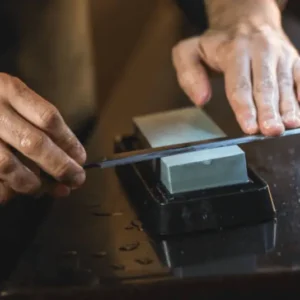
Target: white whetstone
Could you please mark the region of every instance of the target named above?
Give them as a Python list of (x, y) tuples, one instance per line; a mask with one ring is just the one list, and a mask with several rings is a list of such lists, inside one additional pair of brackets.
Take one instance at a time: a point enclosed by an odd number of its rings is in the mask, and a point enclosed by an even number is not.
[[(236, 145), (227, 147), (205, 150), (166, 157), (160, 160), (160, 179), (171, 194), (202, 189), (231, 185), (248, 182), (248, 177), (245, 153)], [(151, 147), (157, 147), (201, 140), (207, 140), (220, 137), (225, 137), (226, 135), (202, 109), (194, 107), (185, 108), (137, 117), (133, 119), (136, 129), (143, 137)]]

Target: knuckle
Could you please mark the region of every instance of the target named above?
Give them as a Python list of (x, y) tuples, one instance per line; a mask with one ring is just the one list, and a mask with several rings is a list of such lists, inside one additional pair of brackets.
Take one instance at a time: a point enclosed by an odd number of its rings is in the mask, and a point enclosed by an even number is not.
[(231, 40), (229, 44), (228, 45), (231, 51), (231, 52), (236, 54), (245, 52), (246, 49), (247, 51), (248, 42), (247, 38), (246, 38), (242, 36), (239, 36), (232, 40)]
[(203, 36), (201, 37), (194, 37), (179, 41), (172, 49), (172, 56), (173, 62), (179, 62), (187, 56), (192, 55), (196, 54), (194, 53), (199, 53), (201, 46), (203, 38)]
[(231, 91), (231, 94), (233, 98), (237, 98), (241, 96), (241, 94), (250, 93), (252, 89), (252, 86), (250, 80), (244, 76), (241, 76), (234, 86), (233, 87)]
[(29, 156), (34, 155), (38, 155), (42, 153), (45, 148), (48, 144), (48, 137), (41, 133), (35, 133), (29, 132), (31, 133), (24, 134), (21, 138), (20, 143), (20, 147), (23, 153)]
[(62, 140), (63, 148), (64, 148), (66, 152), (70, 152), (82, 149), (81, 145), (76, 136), (72, 134), (71, 133), (68, 137), (64, 138), (63, 142)]
[(237, 100), (233, 99), (232, 98), (231, 105), (235, 113), (239, 115), (243, 118), (254, 118), (256, 115), (256, 111), (248, 100), (246, 100), (240, 97)]
[(45, 130), (47, 130), (55, 128), (60, 121), (60, 115), (57, 109), (53, 106), (50, 106), (45, 109), (45, 110), (40, 116), (40, 127)]
[(269, 52), (273, 48), (272, 43), (268, 38), (264, 37), (260, 39), (259, 43), (261, 47), (265, 50)]
[(232, 68), (232, 64), (239, 65), (243, 65), (245, 61), (249, 55), (249, 51), (248, 40), (244, 37), (238, 37), (226, 44), (222, 44), (218, 47), (217, 51), (219, 59), (219, 64), (221, 65), (223, 64), (225, 68), (225, 71), (229, 70)]
[(293, 81), (292, 74), (286, 71), (279, 71), (278, 74), (278, 83), (279, 87), (293, 87), (294, 83)]
[(63, 180), (67, 177), (68, 177), (70, 169), (70, 161), (67, 159), (57, 165), (54, 171), (53, 172), (55, 177), (62, 181)]
[(265, 120), (274, 119), (278, 119), (280, 118), (278, 113), (275, 111), (273, 106), (264, 106), (266, 107), (261, 107), (261, 109), (259, 111), (259, 115), (261, 119)]
[(247, 120), (252, 119), (250, 120), (256, 119), (257, 115), (256, 110), (254, 109), (252, 109), (248, 107), (249, 108), (245, 109), (243, 117), (243, 119)]
[(266, 78), (260, 81), (255, 84), (255, 93), (261, 94), (264, 93), (270, 93), (274, 91), (276, 87), (275, 81), (271, 78)]
[(13, 95), (14, 94), (22, 98), (27, 98), (28, 92), (28, 88), (19, 78), (15, 77), (11, 77), (11, 83), (13, 91)]
[(242, 77), (241, 77), (239, 81), (234, 84), (228, 92), (228, 97), (231, 104), (235, 109), (242, 110), (248, 109), (251, 105), (252, 87), (251, 83), (248, 78)]
[(13, 172), (16, 168), (16, 163), (12, 155), (2, 153), (1, 155), (0, 153), (0, 172), (3, 174), (7, 174)]
[(267, 35), (266, 32), (259, 32), (259, 33), (255, 35), (254, 40), (254, 46), (264, 50), (267, 51), (274, 51), (276, 44), (276, 40)]

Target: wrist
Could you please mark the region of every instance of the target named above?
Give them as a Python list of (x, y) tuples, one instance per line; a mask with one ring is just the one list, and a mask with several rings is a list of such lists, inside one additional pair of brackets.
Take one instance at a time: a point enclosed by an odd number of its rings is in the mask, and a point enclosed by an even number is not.
[(205, 0), (206, 9), (209, 26), (212, 29), (224, 29), (232, 27), (238, 24), (248, 24), (252, 27), (259, 27), (267, 24), (268, 25), (274, 28), (281, 28), (281, 19), (280, 2), (282, 8), (282, 0), (245, 0), (241, 1), (233, 0)]

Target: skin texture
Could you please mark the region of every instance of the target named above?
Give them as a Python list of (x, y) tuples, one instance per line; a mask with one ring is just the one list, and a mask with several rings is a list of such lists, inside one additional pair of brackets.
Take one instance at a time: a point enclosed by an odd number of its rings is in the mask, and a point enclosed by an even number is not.
[[(0, 73), (0, 203), (6, 202), (17, 193), (32, 194), (39, 193), (46, 190), (56, 196), (65, 196), (69, 194), (71, 189), (79, 187), (85, 180), (85, 173), (81, 165), (86, 161), (86, 154), (83, 147), (69, 128), (68, 128), (60, 114), (54, 106), (34, 92), (22, 82), (18, 79), (6, 74)], [(41, 171), (50, 175), (57, 180), (56, 184), (50, 184), (41, 177)]]
[(300, 112), (299, 108), (300, 94), (300, 62), (298, 53), (285, 34), (281, 26), (281, 12), (275, 0), (246, 0), (242, 1), (224, 0), (208, 0), (206, 4), (209, 23), (209, 28), (203, 35), (182, 41), (173, 48), (173, 63), (176, 70), (179, 84), (191, 100), (197, 105), (201, 106), (209, 101), (212, 93), (208, 76), (204, 66), (207, 66), (213, 70), (224, 74), (226, 95), (241, 128), (246, 134), (254, 134), (259, 132), (263, 134), (272, 136), (282, 134), (286, 128), (300, 127)]

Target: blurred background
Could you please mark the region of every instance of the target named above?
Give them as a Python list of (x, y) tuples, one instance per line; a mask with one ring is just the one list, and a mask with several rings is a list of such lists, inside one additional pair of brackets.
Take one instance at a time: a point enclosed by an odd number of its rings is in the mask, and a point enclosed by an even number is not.
[[(0, 70), (19, 77), (34, 90), (58, 107), (69, 126), (78, 133), (93, 125), (95, 119), (99, 119), (99, 115), (115, 115), (121, 125), (123, 115), (128, 117), (172, 107), (187, 105), (189, 102), (178, 87), (171, 61), (171, 49), (181, 39), (196, 32), (189, 24), (179, 7), (189, 8), (189, 18), (199, 29), (205, 22), (201, 7), (203, 1), (193, 0), (105, 0), (25, 0), (1, 0), (0, 5), (0, 31), (2, 40), (0, 52)], [(293, 17), (285, 18), (287, 31), (292, 37), (299, 48), (299, 26)], [(295, 1), (289, 1), (289, 5), (293, 13), (297, 12)], [(225, 97), (217, 88), (214, 92), (214, 97)], [(108, 114), (107, 109), (115, 112)], [(111, 127), (114, 122), (109, 122)]]
[[(94, 0), (28, 0), (24, 1), (14, 0), (2, 0), (0, 4), (1, 15), (0, 24), (1, 35), (4, 40), (0, 53), (0, 70), (18, 76), (35, 91), (57, 106), (70, 126), (75, 130), (89, 123), (95, 115), (99, 116), (107, 103), (114, 95), (122, 93), (123, 102), (127, 102), (129, 97), (139, 97), (140, 101), (158, 101), (163, 98), (170, 99), (177, 94), (178, 89), (170, 57), (172, 46), (183, 36), (183, 17), (177, 5), (171, 0), (131, 0), (127, 1), (115, 0), (104, 1)], [(125, 104), (122, 109), (129, 106)], [(143, 110), (148, 110), (146, 105)]]

